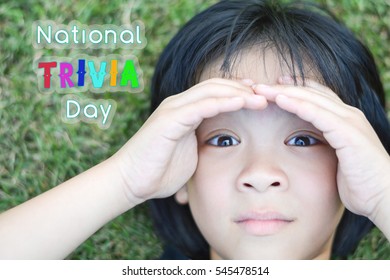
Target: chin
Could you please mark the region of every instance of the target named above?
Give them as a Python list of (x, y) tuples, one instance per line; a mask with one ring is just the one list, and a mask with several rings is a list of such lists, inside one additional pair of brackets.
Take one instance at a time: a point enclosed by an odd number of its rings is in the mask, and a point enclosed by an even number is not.
[(278, 248), (278, 246), (271, 248), (257, 248), (253, 246), (244, 250), (236, 249), (232, 252), (225, 252), (219, 256), (223, 259), (230, 260), (299, 260), (322, 259), (330, 259), (324, 254), (315, 254), (315, 252), (305, 252), (298, 250), (295, 248), (287, 248), (285, 245), (284, 248)]

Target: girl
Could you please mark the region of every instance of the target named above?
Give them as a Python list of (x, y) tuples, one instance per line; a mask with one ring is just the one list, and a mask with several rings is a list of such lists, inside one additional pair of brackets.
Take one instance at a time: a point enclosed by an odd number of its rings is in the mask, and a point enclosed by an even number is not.
[[(368, 136), (373, 134), (360, 127), (368, 121), (362, 120), (361, 113), (339, 101), (362, 110), (388, 151), (390, 150), (389, 127), (383, 107), (385, 103), (383, 90), (371, 55), (345, 28), (330, 18), (315, 12), (311, 6), (301, 10), (297, 5), (282, 6), (268, 1), (251, 1), (244, 4), (240, 1), (225, 1), (214, 6), (192, 19), (172, 40), (161, 57), (156, 69), (153, 85), (152, 109), (156, 108), (164, 98), (176, 92), (180, 92), (197, 83), (200, 77), (252, 78), (256, 83), (278, 84), (285, 86), (273, 88), (254, 86), (254, 92), (266, 97), (268, 101), (275, 102), (280, 108), (297, 115), (304, 120), (310, 122), (323, 133), (324, 141), (336, 151), (339, 164), (333, 163), (337, 168), (337, 184), (344, 203), (349, 210), (345, 211), (334, 238), (333, 255), (344, 257), (355, 249), (359, 241), (371, 227), (370, 221), (349, 211), (362, 215), (369, 216), (361, 209), (355, 209), (355, 202), (348, 201), (345, 197), (355, 195), (356, 189), (366, 190), (367, 186), (361, 177), (376, 160), (368, 161), (361, 145), (380, 146), (382, 156), (388, 160), (388, 155), (377, 141), (375, 145), (369, 140), (372, 136), (361, 137), (365, 132)], [(167, 199), (151, 202), (156, 223), (163, 237), (170, 243), (192, 258), (206, 258), (209, 254), (209, 240), (203, 238), (205, 230), (198, 230), (199, 223), (192, 208), (180, 207), (173, 197)], [(307, 85), (306, 90), (288, 87), (295, 82)], [(256, 129), (269, 133), (269, 128), (257, 124)], [(288, 75), (294, 78), (278, 80), (278, 76)], [(390, 185), (388, 177), (382, 185), (384, 189)], [(386, 168), (377, 166), (384, 174), (375, 176), (384, 177)], [(353, 144), (361, 147), (359, 151), (352, 149)], [(324, 219), (322, 228), (329, 227)], [(233, 136), (222, 132), (224, 138)], [(355, 164), (345, 167), (347, 161)], [(308, 80), (304, 78), (315, 79), (318, 83)], [(264, 157), (263, 151), (257, 157)], [(200, 156), (202, 147), (198, 146)], [(302, 174), (301, 180), (308, 175)], [(317, 83), (325, 85), (328, 89)]]
[(234, 259), (329, 259), (332, 254), (344, 256), (353, 250), (360, 239), (374, 223), (390, 238), (389, 208), (390, 202), (390, 131), (384, 108), (384, 94), (372, 56), (343, 26), (309, 7), (303, 8), (293, 5), (281, 5), (266, 1), (222, 1), (193, 18), (170, 42), (157, 65), (152, 88), (152, 114), (138, 132), (111, 158), (55, 188), (0, 215), (0, 257), (5, 258), (63, 258), (104, 224), (138, 204), (152, 199), (153, 216), (163, 237), (188, 258)]

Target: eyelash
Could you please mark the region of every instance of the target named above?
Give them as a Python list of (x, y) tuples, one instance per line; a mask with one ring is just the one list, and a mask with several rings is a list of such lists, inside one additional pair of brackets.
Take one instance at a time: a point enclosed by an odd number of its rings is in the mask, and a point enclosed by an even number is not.
[[(240, 140), (239, 140), (234, 137), (230, 135), (224, 134), (220, 134), (222, 135), (217, 135), (209, 139), (206, 143), (209, 145), (219, 147), (224, 147), (235, 146), (241, 143)], [(284, 143), (289, 146), (306, 147), (320, 144), (322, 142), (321, 141), (314, 137), (309, 135), (298, 135), (291, 138)]]
[[(240, 140), (239, 140), (234, 137), (230, 135), (224, 134), (220, 134), (222, 135), (217, 135), (211, 138), (206, 142), (208, 145), (220, 147), (224, 147), (235, 146), (239, 144), (240, 144)], [(226, 141), (230, 141), (229, 142), (226, 146)]]
[[(298, 135), (296, 136), (295, 136), (286, 141), (285, 145), (291, 146), (306, 147), (320, 144), (321, 142), (321, 141), (314, 137), (309, 135)], [(295, 144), (291, 144), (292, 140), (295, 140), (294, 143)], [(297, 144), (298, 143), (300, 144)]]

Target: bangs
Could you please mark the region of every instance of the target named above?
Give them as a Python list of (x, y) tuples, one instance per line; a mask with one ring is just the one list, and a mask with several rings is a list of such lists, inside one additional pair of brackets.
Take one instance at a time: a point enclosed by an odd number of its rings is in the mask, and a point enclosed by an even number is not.
[[(234, 76), (235, 67), (249, 50), (254, 50), (264, 56), (266, 50), (271, 50), (277, 55), (279, 63), (297, 83), (298, 78), (304, 82), (313, 72), (316, 80), (333, 90), (345, 103), (361, 110), (375, 130), (388, 152), (390, 152), (390, 126), (385, 113), (385, 95), (375, 62), (369, 50), (344, 26), (329, 12), (325, 8), (312, 4), (284, 4), (279, 1), (255, 0), (220, 1), (194, 17), (177, 33), (164, 50), (156, 66), (151, 89), (151, 113), (155, 110), (165, 98), (183, 92), (198, 83), (201, 74), (212, 64), (218, 62), (222, 76), (226, 78)], [(179, 249), (191, 258), (206, 258), (209, 254), (208, 245), (199, 231), (188, 206), (178, 205), (172, 196), (165, 199), (153, 200), (150, 204), (157, 230), (166, 242)], [(332, 251), (334, 256), (345, 257), (354, 250), (361, 239), (374, 225), (366, 218), (346, 211), (338, 227)]]

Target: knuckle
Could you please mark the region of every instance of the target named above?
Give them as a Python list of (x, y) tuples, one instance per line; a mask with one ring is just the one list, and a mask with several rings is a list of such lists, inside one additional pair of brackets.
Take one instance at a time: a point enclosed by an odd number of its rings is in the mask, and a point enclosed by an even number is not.
[(160, 106), (166, 106), (171, 103), (178, 98), (177, 97), (176, 95), (172, 95), (167, 97), (160, 103)]
[(351, 125), (356, 127), (359, 126), (364, 123), (368, 123), (368, 121), (364, 113), (359, 109), (355, 107), (351, 106), (348, 105), (348, 112), (346, 118)]
[(366, 118), (363, 112), (359, 109), (353, 106), (348, 105), (348, 106), (350, 113), (350, 117), (353, 118), (364, 119)]
[(201, 83), (207, 84), (212, 83), (220, 83), (224, 81), (224, 79), (215, 77), (211, 78)]

